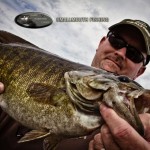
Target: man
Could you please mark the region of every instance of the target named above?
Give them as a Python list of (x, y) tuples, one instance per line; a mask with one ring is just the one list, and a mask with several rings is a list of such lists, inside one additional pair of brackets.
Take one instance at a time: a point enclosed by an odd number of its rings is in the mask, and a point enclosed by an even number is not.
[[(110, 71), (119, 74), (126, 75), (131, 78), (135, 79), (142, 74), (143, 74), (146, 68), (145, 65), (149, 62), (150, 48), (150, 27), (146, 24), (144, 22), (132, 20), (124, 20), (118, 24), (114, 25), (109, 28), (110, 32), (108, 33), (107, 37), (103, 37), (100, 43), (93, 61), (92, 66)], [(141, 115), (141, 118), (145, 126), (145, 140), (141, 137), (123, 120), (117, 116), (115, 112), (101, 104), (100, 109), (101, 114), (106, 122), (106, 124), (101, 129), (101, 134), (96, 135), (93, 141), (91, 141), (89, 146), (89, 150), (100, 149), (104, 148), (110, 150), (128, 149), (129, 150), (134, 149), (145, 150), (150, 149), (150, 144), (147, 142), (150, 142), (150, 114)]]
[[(130, 20), (128, 19), (123, 21), (118, 24), (114, 25), (109, 28), (110, 32), (104, 37), (101, 40), (92, 63), (92, 66), (114, 72), (117, 74), (126, 75), (133, 79), (135, 79), (142, 74), (143, 74), (149, 61), (150, 49), (150, 27), (142, 21), (134, 20)], [(139, 135), (127, 122), (122, 119), (111, 109), (103, 105), (100, 106), (100, 111), (106, 123), (101, 129), (101, 132), (98, 130), (94, 132), (90, 135), (85, 138), (81, 139), (70, 139), (62, 141), (58, 146), (57, 150), (75, 150), (79, 149), (86, 150), (89, 148), (89, 150), (96, 150), (94, 149), (100, 150), (105, 148), (107, 150), (120, 150), (129, 149), (129, 150), (133, 149), (148, 150), (150, 146), (149, 144), (150, 138), (150, 115), (146, 114), (140, 115), (145, 128), (145, 134), (144, 138)], [(35, 143), (33, 142), (28, 145), (35, 145)], [(18, 135), (19, 131), (16, 130)], [(32, 147), (28, 147), (29, 150)]]

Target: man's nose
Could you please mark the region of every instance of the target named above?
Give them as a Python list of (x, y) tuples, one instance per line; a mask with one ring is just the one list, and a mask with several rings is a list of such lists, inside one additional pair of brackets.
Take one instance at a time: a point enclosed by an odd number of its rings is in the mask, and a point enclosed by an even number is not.
[(124, 59), (126, 58), (126, 49), (127, 51), (126, 47), (122, 47), (124, 48), (117, 49), (115, 52), (116, 54), (120, 56)]

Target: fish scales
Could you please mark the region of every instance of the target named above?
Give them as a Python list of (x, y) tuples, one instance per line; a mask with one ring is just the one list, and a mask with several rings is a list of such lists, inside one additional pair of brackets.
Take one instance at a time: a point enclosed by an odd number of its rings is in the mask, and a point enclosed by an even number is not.
[[(42, 101), (39, 97), (33, 97), (33, 101), (29, 96), (25, 89), (28, 89), (29, 85), (33, 83), (42, 83), (44, 88), (47, 83), (48, 88), (55, 89), (55, 93), (61, 90), (61, 93), (66, 92), (64, 77), (64, 72), (72, 70), (85, 69), (87, 67), (74, 64), (72, 65), (69, 61), (59, 58), (56, 56), (51, 55), (51, 57), (45, 53), (41, 54), (42, 50), (36, 49), (36, 51), (32, 49), (21, 46), (22, 47), (11, 45), (11, 50), (9, 44), (8, 48), (5, 44), (1, 47), (0, 54), (1, 52), (1, 59), (0, 63), (1, 69), (0, 76), (1, 76), (0, 80), (7, 86), (5, 92), (10, 94), (3, 95), (4, 99), (13, 99), (13, 103), (14, 109), (10, 113), (17, 120), (22, 120), (23, 124), (27, 125), (26, 122), (38, 121), (34, 125), (30, 125), (31, 128), (40, 128), (41, 122), (46, 122), (42, 124), (48, 124), (45, 118), (51, 118), (51, 122), (54, 121), (54, 125), (58, 124), (58, 121), (56, 124), (55, 120), (57, 120), (55, 114), (59, 117), (58, 120), (63, 120), (64, 119), (60, 119), (62, 115), (57, 113), (65, 111), (64, 115), (65, 114), (69, 116), (72, 112), (72, 106), (68, 103), (69, 99), (68, 95), (65, 94), (64, 99), (62, 96), (63, 101), (64, 101), (58, 109), (53, 108), (54, 106), (48, 104), (52, 102), (49, 100), (51, 97), (47, 100), (45, 99)], [(28, 113), (28, 112), (32, 114), (31, 116), (28, 117), (23, 115)], [(20, 115), (16, 117), (14, 111), (17, 111)], [(39, 117), (32, 118), (33, 114)], [(48, 113), (48, 107), (52, 112)], [(55, 99), (57, 95), (53, 94)], [(62, 87), (58, 89), (54, 87)], [(21, 97), (22, 101), (18, 101)], [(52, 118), (52, 113), (54, 114), (53, 119)], [(70, 119), (70, 123), (74, 121)], [(68, 125), (68, 121), (67, 119), (66, 125)], [(29, 97), (31, 102), (28, 102)], [(43, 107), (43, 102), (46, 104)], [(22, 104), (24, 106), (21, 108)], [(8, 64), (11, 62), (11, 65)], [(42, 110), (42, 112), (39, 111)], [(57, 102), (56, 103), (57, 106)]]

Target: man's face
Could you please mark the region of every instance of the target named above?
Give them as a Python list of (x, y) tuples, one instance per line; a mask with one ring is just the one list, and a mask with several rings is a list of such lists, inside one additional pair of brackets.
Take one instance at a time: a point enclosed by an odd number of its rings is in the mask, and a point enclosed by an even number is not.
[[(102, 40), (101, 40), (92, 63), (92, 67), (93, 65), (94, 67), (104, 69), (108, 71), (113, 72), (120, 75), (125, 75), (133, 79), (134, 79), (143, 73), (145, 69), (145, 67), (143, 67), (143, 62), (137, 63), (135, 63), (128, 58), (126, 56), (126, 47), (125, 47), (118, 49), (118, 50), (112, 47), (107, 37), (103, 37)], [(121, 37), (129, 44), (133, 46), (140, 51), (145, 51), (145, 45), (143, 39), (143, 38), (138, 32), (137, 34), (137, 30), (132, 27), (133, 28), (128, 27), (130, 28), (125, 27), (127, 28), (122, 28), (115, 31)], [(146, 54), (143, 52), (142, 53), (145, 58), (146, 58)]]

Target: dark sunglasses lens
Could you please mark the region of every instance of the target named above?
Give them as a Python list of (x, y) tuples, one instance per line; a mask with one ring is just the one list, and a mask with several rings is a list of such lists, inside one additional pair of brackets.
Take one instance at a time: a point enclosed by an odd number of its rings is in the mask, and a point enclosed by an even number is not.
[(126, 57), (130, 59), (132, 61), (136, 63), (139, 63), (143, 61), (143, 55), (137, 50), (133, 47), (128, 47), (126, 53)]
[(110, 35), (109, 40), (110, 43), (114, 48), (119, 49), (126, 46), (126, 43), (121, 39), (115, 37), (111, 37)]
[(125, 46), (127, 45), (125, 41), (124, 40), (120, 38), (115, 36), (115, 35), (110, 33), (109, 35), (108, 33), (108, 39), (110, 43), (112, 46), (113, 47), (117, 49), (122, 49), (120, 48), (126, 47), (127, 49), (126, 53), (126, 57), (128, 58), (135, 63), (139, 63), (143, 61), (144, 59), (144, 58), (140, 51), (139, 51), (135, 48), (131, 46)]

